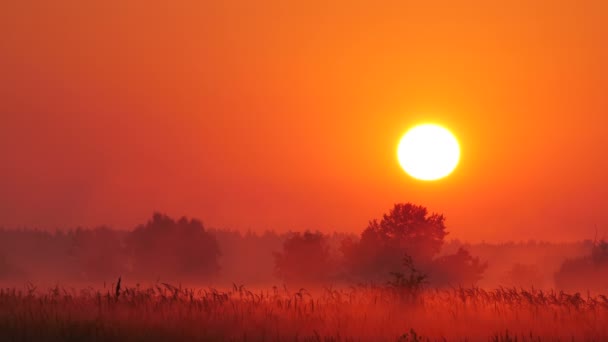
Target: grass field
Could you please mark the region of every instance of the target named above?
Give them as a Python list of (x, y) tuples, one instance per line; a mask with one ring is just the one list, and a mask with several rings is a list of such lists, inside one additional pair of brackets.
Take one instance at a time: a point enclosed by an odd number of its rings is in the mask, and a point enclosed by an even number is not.
[(236, 286), (229, 290), (176, 288), (166, 283), (146, 288), (114, 288), (110, 291), (64, 289), (56, 287), (43, 292), (33, 287), (22, 290), (7, 288), (0, 290), (0, 340), (5, 341), (206, 341), (220, 340), (241, 341), (517, 341), (597, 341), (608, 340), (608, 298), (602, 295), (594, 296), (504, 288), (488, 291), (477, 288), (456, 288), (448, 290), (425, 290), (415, 295), (396, 288), (374, 287), (355, 287), (339, 290), (327, 288), (311, 294), (304, 289), (294, 292), (284, 288), (252, 291)]

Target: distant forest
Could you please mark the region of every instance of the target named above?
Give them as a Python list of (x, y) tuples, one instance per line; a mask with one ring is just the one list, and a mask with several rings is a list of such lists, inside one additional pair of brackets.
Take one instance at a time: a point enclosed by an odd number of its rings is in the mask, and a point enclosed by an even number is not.
[(438, 287), (456, 286), (557, 288), (571, 290), (605, 290), (608, 286), (608, 245), (603, 241), (587, 241), (559, 244), (532, 241), (495, 244), (483, 243), (471, 244), (445, 239), (448, 234), (443, 215), (432, 214), (424, 207), (408, 203), (397, 204), (379, 220), (372, 220), (360, 234), (324, 233), (311, 231), (278, 233), (271, 231), (259, 233), (212, 229), (206, 229), (199, 220), (184, 218), (175, 219), (156, 212), (149, 221), (128, 231), (107, 228), (59, 230), (53, 232), (25, 229), (14, 230), (0, 229), (0, 283), (28, 282), (50, 284), (98, 284), (114, 281), (119, 277), (134, 283), (166, 282), (196, 284), (264, 286), (285, 284), (289, 286), (374, 283), (381, 284), (418, 275), (417, 279), (423, 286)]

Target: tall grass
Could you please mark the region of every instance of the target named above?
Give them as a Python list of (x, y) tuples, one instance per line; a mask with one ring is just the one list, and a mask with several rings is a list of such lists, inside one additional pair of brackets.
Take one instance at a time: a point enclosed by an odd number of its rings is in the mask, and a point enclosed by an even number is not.
[(42, 291), (32, 286), (23, 289), (9, 288), (0, 289), (0, 340), (5, 341), (287, 341), (541, 341), (549, 340), (608, 341), (608, 298), (602, 295), (595, 296), (510, 288), (499, 288), (491, 291), (478, 288), (454, 288), (447, 290), (424, 290), (415, 296), (404, 295), (398, 287), (361, 286), (341, 289), (327, 288), (311, 293), (303, 288), (296, 291), (276, 287), (264, 290), (250, 290), (241, 285), (222, 291), (211, 288), (184, 288), (162, 283), (147, 287), (117, 285), (105, 290), (53, 288)]

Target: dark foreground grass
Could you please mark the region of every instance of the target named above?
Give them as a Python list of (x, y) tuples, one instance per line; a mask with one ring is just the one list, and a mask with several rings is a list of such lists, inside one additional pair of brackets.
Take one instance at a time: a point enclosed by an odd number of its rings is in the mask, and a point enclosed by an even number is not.
[(230, 291), (177, 288), (166, 283), (146, 288), (114, 288), (110, 291), (82, 290), (54, 288), (47, 291), (7, 288), (0, 290), (0, 341), (300, 341), (573, 341), (608, 341), (608, 298), (601, 295), (596, 296), (504, 288), (488, 291), (479, 288), (440, 290), (425, 290), (416, 295), (395, 288), (359, 287), (338, 290), (327, 288), (314, 294), (302, 289), (296, 292), (274, 288), (262, 291), (252, 291), (236, 286)]

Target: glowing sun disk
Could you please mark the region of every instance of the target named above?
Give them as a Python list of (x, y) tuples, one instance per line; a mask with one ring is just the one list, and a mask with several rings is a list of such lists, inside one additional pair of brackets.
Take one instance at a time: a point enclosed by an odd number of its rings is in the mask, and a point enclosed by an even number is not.
[(447, 129), (438, 125), (432, 124), (423, 124), (411, 128), (401, 139), (397, 151), (398, 160), (403, 169), (411, 176), (417, 179), (429, 181), (442, 178), (450, 174), (456, 167), (460, 158), (460, 146), (455, 136)]

